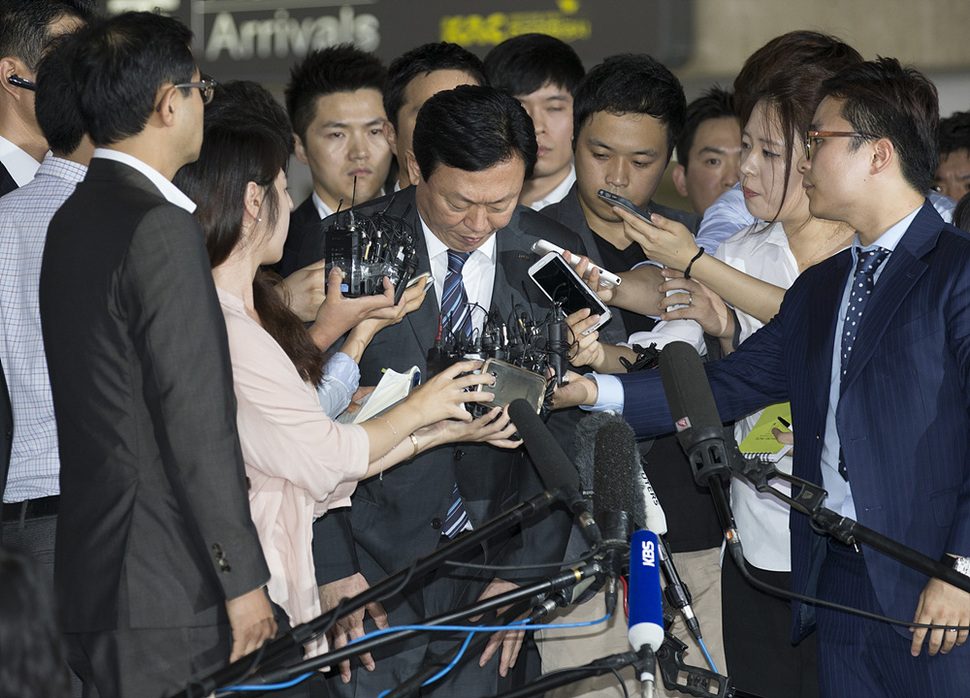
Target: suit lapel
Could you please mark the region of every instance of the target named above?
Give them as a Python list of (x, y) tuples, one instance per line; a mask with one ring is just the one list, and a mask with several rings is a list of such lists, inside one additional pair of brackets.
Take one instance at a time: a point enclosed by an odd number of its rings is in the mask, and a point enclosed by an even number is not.
[[(424, 302), (418, 309), (408, 314), (403, 321), (409, 324), (422, 353), (426, 355), (437, 337), (439, 326), (440, 306), (434, 285), (428, 289)], [(403, 217), (411, 226), (415, 236), (417, 255), (417, 268), (414, 276), (431, 271), (429, 255), (414, 197), (414, 187), (412, 186), (400, 193), (390, 214)]]
[(808, 366), (811, 373), (809, 385), (822, 387), (815, 396), (819, 409), (825, 411), (828, 399), (828, 387), (831, 383), (831, 370), (835, 329), (841, 305), (841, 300), (851, 262), (851, 252), (846, 250), (833, 257), (826, 265), (831, 265), (831, 269), (820, 275), (815, 284), (807, 292), (807, 298), (809, 322), (807, 326)]
[(920, 258), (935, 244), (943, 224), (942, 219), (929, 204), (925, 204), (897, 245), (887, 262), (864, 312), (841, 387), (843, 393), (862, 370), (875, 351), (892, 318), (917, 281), (926, 270), (926, 265)]
[(516, 306), (521, 305), (524, 299), (534, 307), (536, 299), (532, 291), (537, 290), (528, 275), (528, 269), (535, 259), (528, 246), (522, 241), (517, 222), (520, 213), (518, 209), (507, 226), (496, 233), (496, 268), (489, 313), (497, 312), (503, 321), (508, 321), (516, 311)]

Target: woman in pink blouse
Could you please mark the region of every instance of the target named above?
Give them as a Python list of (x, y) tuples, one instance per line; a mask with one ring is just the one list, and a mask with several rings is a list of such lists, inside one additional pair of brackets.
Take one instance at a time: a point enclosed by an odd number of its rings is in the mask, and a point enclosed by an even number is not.
[(491, 400), (489, 392), (464, 392), (468, 388), (493, 382), (492, 377), (470, 374), (480, 363), (462, 361), (415, 389), (406, 400), (380, 416), (358, 425), (334, 423), (324, 411), (318, 389), (324, 369), (324, 351), (313, 340), (349, 333), (343, 351), (357, 358), (378, 329), (397, 321), (423, 301), (423, 288), (410, 289), (397, 307), (389, 284), (385, 295), (349, 301), (332, 292), (317, 316), (318, 332), (307, 331), (261, 266), (280, 260), (292, 203), (286, 189), (285, 169), (292, 144), (286, 119), (267, 93), (268, 103), (207, 115), (200, 160), (180, 170), (176, 182), (199, 206), (195, 213), (203, 230), (226, 323), (238, 406), (237, 423), (248, 480), (251, 510), (271, 573), (268, 592), (294, 625), (318, 616), (321, 610), (311, 553), (312, 521), (333, 506), (346, 506), (358, 480), (370, 477), (427, 449), (449, 441), (487, 440), (499, 446), (514, 446), (508, 417), (496, 410), (474, 421), (462, 403)]

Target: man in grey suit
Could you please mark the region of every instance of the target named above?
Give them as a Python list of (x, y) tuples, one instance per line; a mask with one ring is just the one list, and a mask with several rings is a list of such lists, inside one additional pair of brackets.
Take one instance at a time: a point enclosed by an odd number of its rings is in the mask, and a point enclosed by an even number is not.
[[(498, 313), (504, 319), (524, 312), (540, 320), (550, 308), (526, 272), (536, 258), (530, 248), (540, 237), (567, 248), (581, 244), (577, 237), (550, 219), (516, 204), (523, 182), (535, 163), (537, 147), (531, 120), (516, 99), (492, 88), (466, 85), (434, 95), (420, 109), (408, 158), (409, 177), (414, 186), (355, 209), (365, 213), (380, 211), (406, 219), (417, 234), (418, 273), (431, 271), (436, 285), (421, 307), (376, 336), (360, 361), (363, 384), (375, 384), (385, 366), (400, 371), (416, 365), (423, 370), (440, 329), (460, 324), (448, 311), (458, 280), (469, 305)], [(358, 487), (349, 512), (334, 510), (318, 522), (313, 533), (319, 582), (330, 606), (428, 553), (470, 527), (475, 527), (542, 489), (534, 469), (521, 452), (512, 453), (481, 444), (463, 443), (429, 452)], [(419, 580), (383, 603), (393, 624), (416, 622), (511, 588), (518, 576), (448, 568)], [(433, 687), (436, 695), (491, 695), (509, 685), (521, 640), (520, 633), (498, 633), (481, 656), (469, 658)], [(561, 560), (570, 522), (559, 512), (529, 523), (522, 532), (491, 541), (468, 561), (515, 565)], [(405, 646), (395, 645), (376, 657), (373, 673), (355, 671), (352, 678), (358, 695), (375, 695), (404, 681), (455, 639), (435, 643), (424, 637)], [(363, 613), (346, 618), (333, 637), (338, 646), (363, 632)], [(315, 262), (323, 256), (322, 234), (304, 239), (299, 265)], [(473, 309), (470, 323), (480, 331), (485, 313)], [(372, 604), (370, 614), (382, 623), (385, 610)], [(468, 518), (449, 516), (449, 511), (464, 511)], [(460, 259), (462, 266), (456, 272), (452, 258)], [(322, 230), (335, 220), (325, 219)], [(501, 656), (489, 661), (501, 647)]]
[(201, 79), (188, 45), (192, 34), (177, 21), (149, 13), (127, 13), (82, 30), (71, 42), (71, 64), (79, 109), (96, 150), (87, 175), (50, 223), (41, 273), (40, 307), (61, 452), (61, 495), (55, 555), (55, 591), (72, 667), (84, 681), (84, 696), (162, 696), (182, 688), (192, 678), (255, 649), (277, 630), (264, 588), (269, 575), (250, 516), (238, 437), (226, 334), (193, 204), (170, 181), (177, 169), (197, 158), (201, 144), (203, 106), (215, 85)]

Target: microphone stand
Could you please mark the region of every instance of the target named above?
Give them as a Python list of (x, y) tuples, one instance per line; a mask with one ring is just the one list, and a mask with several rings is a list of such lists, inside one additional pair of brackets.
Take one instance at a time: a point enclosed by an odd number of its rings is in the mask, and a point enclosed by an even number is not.
[[(857, 547), (862, 544), (882, 553), (921, 573), (937, 578), (970, 594), (970, 578), (943, 564), (884, 535), (866, 527), (823, 506), (827, 491), (820, 486), (800, 478), (779, 471), (772, 463), (754, 458), (746, 458), (737, 452), (732, 460), (732, 470), (740, 476), (755, 486), (758, 491), (770, 494), (786, 503), (793, 509), (809, 517), (824, 532), (848, 546)], [(792, 497), (768, 485), (768, 480), (778, 478), (792, 484)]]
[[(656, 661), (667, 689), (702, 698), (761, 698), (755, 694), (745, 692), (730, 686), (730, 679), (702, 668), (686, 665), (682, 659), (686, 645), (671, 634), (665, 632), (665, 640), (656, 654)], [(525, 686), (500, 694), (494, 698), (527, 698), (540, 695), (555, 688), (616, 671), (632, 665), (639, 675), (649, 650), (646, 646), (638, 652), (628, 652), (609, 655), (581, 666), (554, 672), (540, 677)], [(676, 683), (680, 674), (687, 674), (686, 684)], [(712, 692), (712, 683), (716, 683), (716, 692)]]
[[(269, 642), (264, 648), (244, 656), (232, 663), (190, 684), (172, 698), (203, 698), (210, 695), (215, 689), (235, 683), (248, 676), (254, 668), (254, 658), (259, 658), (261, 664), (268, 662), (324, 632), (339, 618), (370, 603), (381, 599), (411, 578), (418, 578), (434, 570), (451, 557), (475, 547), (500, 532), (517, 525), (561, 499), (563, 495), (558, 488), (551, 492), (543, 491), (494, 518), (480, 527), (466, 533), (418, 560), (410, 566), (398, 571), (353, 597), (345, 599), (332, 610), (293, 628), (284, 635)], [(359, 653), (355, 650), (350, 656)]]
[[(464, 621), (470, 616), (487, 613), (500, 607), (530, 600), (528, 604), (517, 610), (516, 616), (531, 604), (531, 598), (568, 588), (585, 578), (604, 573), (599, 563), (591, 563), (577, 570), (567, 570), (547, 579), (478, 601), (463, 608), (425, 620), (422, 626), (451, 625)], [(424, 631), (408, 629), (381, 634), (317, 656), (299, 663), (276, 669), (264, 674), (257, 674), (246, 678), (247, 685), (265, 685), (284, 682), (301, 674), (334, 665), (340, 662), (379, 647), (409, 638)], [(467, 625), (470, 630), (483, 623)]]

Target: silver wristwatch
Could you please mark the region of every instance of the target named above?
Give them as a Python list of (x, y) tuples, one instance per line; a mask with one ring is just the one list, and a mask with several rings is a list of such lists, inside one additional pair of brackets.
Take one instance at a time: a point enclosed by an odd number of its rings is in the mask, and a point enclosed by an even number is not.
[(955, 557), (949, 554), (945, 554), (942, 561), (959, 573), (964, 575), (970, 577), (970, 557)]

